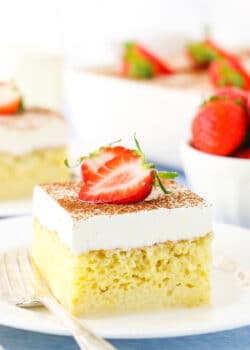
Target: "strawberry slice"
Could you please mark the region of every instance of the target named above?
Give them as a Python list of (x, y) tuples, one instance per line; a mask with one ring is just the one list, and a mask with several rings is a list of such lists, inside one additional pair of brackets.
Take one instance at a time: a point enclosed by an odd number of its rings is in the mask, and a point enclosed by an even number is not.
[(216, 52), (220, 57), (232, 62), (232, 64), (233, 62), (236, 66), (239, 62), (238, 58), (234, 55), (230, 53), (223, 48), (221, 47), (212, 40), (209, 38), (204, 41), (204, 42), (207, 47), (209, 47)]
[(138, 79), (149, 79), (154, 77), (155, 76), (154, 69), (153, 65), (145, 60), (144, 59), (136, 58), (137, 59), (133, 59), (133, 61), (125, 60), (122, 62), (122, 74), (124, 77), (128, 77)]
[(116, 146), (114, 147), (109, 146), (105, 147), (101, 147), (98, 151), (94, 152), (88, 157), (83, 161), (81, 169), (82, 177), (83, 181), (88, 181), (95, 177), (98, 170), (98, 169), (102, 166), (108, 161), (120, 155), (125, 152), (131, 152), (131, 151), (121, 146)]
[(207, 68), (212, 61), (219, 59), (225, 59), (232, 62), (233, 62), (236, 66), (238, 61), (237, 57), (223, 49), (211, 39), (209, 38), (208, 38), (200, 42), (190, 43), (187, 47), (187, 53), (193, 64), (198, 68)]
[(170, 74), (174, 74), (175, 72), (173, 68), (164, 61), (164, 62), (154, 54), (148, 50), (138, 43), (134, 42), (129, 42), (124, 45), (125, 51), (122, 64), (122, 74), (127, 77), (138, 78), (151, 78), (155, 76)]
[(244, 68), (239, 62), (235, 64), (234, 62), (226, 60), (217, 60), (212, 62), (209, 68), (209, 76), (212, 82), (216, 87), (227, 86), (234, 86), (246, 90), (250, 90), (250, 77), (248, 73)]
[(163, 61), (151, 52), (139, 44), (137, 43), (134, 48), (135, 52), (137, 55), (142, 57), (152, 64), (154, 68), (154, 71), (155, 75), (166, 74), (174, 74), (175, 72), (174, 70), (170, 65)]
[(0, 115), (8, 115), (17, 113), (20, 109), (22, 105), (22, 99), (19, 92), (13, 84), (2, 82), (4, 83), (0, 83)]
[[(168, 184), (167, 179), (173, 179), (179, 175), (175, 172), (163, 171), (157, 171), (154, 164), (146, 162), (146, 158), (135, 135), (134, 136), (136, 149), (127, 149), (121, 146), (110, 146), (102, 147), (88, 156), (79, 158), (80, 164), (83, 160), (82, 169), (83, 184), (80, 190), (79, 197), (82, 201), (93, 203), (102, 203), (121, 204), (136, 203), (145, 199), (150, 193), (153, 187), (159, 187), (164, 194), (171, 194), (164, 186)], [(69, 161), (65, 158), (65, 165), (70, 167)]]
[(102, 203), (125, 204), (134, 203), (142, 201), (150, 194), (153, 184), (153, 171), (145, 166), (143, 162), (142, 157), (131, 152), (124, 152), (124, 153), (106, 162), (105, 165), (99, 168), (92, 180), (85, 182), (80, 190), (79, 197), (82, 201), (94, 203)]

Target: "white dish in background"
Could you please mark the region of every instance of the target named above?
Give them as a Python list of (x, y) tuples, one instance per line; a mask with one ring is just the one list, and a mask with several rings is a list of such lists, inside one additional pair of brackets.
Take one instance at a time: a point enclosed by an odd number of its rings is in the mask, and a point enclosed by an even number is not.
[(218, 220), (233, 224), (245, 226), (250, 228), (250, 160), (231, 157), (216, 156), (194, 149), (187, 140), (181, 144), (181, 151), (184, 168), (187, 179), (192, 190), (213, 203), (215, 216)]
[(21, 199), (19, 200), (12, 200), (0, 201), (0, 218), (5, 217), (17, 216), (26, 215), (30, 214), (32, 210), (32, 200), (30, 199)]
[(204, 96), (204, 91), (185, 88), (171, 88), (149, 81), (138, 81), (110, 76), (72, 68), (68, 68), (65, 72), (64, 78), (65, 92), (65, 102), (74, 128), (79, 138), (88, 152), (121, 137), (130, 147), (133, 141), (133, 134), (136, 132), (145, 153), (149, 159), (162, 164), (171, 166), (178, 169), (182, 168), (179, 150), (179, 142), (186, 137), (190, 128), (190, 124)]
[[(139, 338), (172, 337), (207, 333), (231, 329), (250, 324), (250, 315), (247, 311), (250, 307), (250, 279), (239, 278), (237, 273), (241, 269), (250, 271), (250, 231), (234, 226), (218, 224), (215, 227), (214, 258), (218, 266), (213, 270), (213, 291), (212, 306), (190, 309), (171, 309), (164, 312), (115, 317), (108, 317), (100, 319), (85, 320), (88, 326), (100, 335), (109, 338)], [(6, 303), (5, 301), (0, 299), (0, 324), (21, 329), (59, 335), (68, 335), (57, 320), (42, 308), (33, 309), (19, 309)], [(23, 245), (31, 245), (31, 217), (0, 220), (0, 252)], [(228, 255), (224, 261), (218, 260), (220, 253)]]
[[(119, 66), (122, 54), (120, 44), (114, 47), (110, 43), (110, 47), (106, 46), (106, 59), (101, 55), (92, 58), (89, 65), (86, 57), (70, 62), (64, 72), (64, 89), (65, 103), (72, 123), (78, 136), (88, 152), (119, 138), (125, 140), (127, 144), (131, 146), (131, 141), (135, 132), (140, 140), (146, 155), (152, 161), (178, 169), (183, 169), (179, 148), (179, 143), (189, 135), (191, 122), (203, 100), (209, 95), (213, 94), (214, 89), (206, 74), (180, 73), (170, 77), (164, 76), (160, 78), (149, 80), (141, 80), (125, 79), (114, 73)], [(176, 68), (187, 68), (187, 57), (185, 51), (186, 44), (194, 40), (180, 33), (175, 35), (154, 36), (150, 38), (140, 38), (140, 42), (163, 59), (167, 57), (169, 63)], [(236, 46), (227, 49), (240, 55), (245, 66), (250, 66), (249, 52)]]

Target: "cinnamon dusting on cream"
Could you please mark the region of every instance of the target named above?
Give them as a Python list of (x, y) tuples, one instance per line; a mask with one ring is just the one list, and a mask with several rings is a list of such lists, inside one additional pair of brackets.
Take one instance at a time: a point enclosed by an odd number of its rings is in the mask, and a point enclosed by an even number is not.
[(166, 184), (168, 190), (172, 192), (170, 195), (164, 194), (153, 196), (142, 202), (131, 204), (103, 204), (87, 203), (82, 201), (77, 197), (81, 186), (81, 182), (58, 183), (39, 185), (43, 190), (64, 209), (69, 212), (73, 219), (77, 221), (87, 219), (99, 215), (112, 215), (133, 213), (141, 211), (148, 211), (163, 208), (170, 209), (186, 207), (206, 207), (210, 205), (203, 199), (189, 190), (185, 189), (184, 187), (172, 180), (168, 180)]

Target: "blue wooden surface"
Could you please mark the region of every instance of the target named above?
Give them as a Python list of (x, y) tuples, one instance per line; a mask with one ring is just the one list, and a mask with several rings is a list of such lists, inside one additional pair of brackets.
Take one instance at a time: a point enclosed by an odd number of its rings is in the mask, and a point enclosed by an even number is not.
[[(250, 350), (250, 327), (245, 327), (237, 330), (205, 335), (163, 339), (137, 340), (112, 340), (112, 343), (120, 350)], [(0, 343), (7, 350), (76, 350), (79, 348), (71, 337), (64, 337), (48, 335), (17, 330), (5, 327), (0, 327)]]

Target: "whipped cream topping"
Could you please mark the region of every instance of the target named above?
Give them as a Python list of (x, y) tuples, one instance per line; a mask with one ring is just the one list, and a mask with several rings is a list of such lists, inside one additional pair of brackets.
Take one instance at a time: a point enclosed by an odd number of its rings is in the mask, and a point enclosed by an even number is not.
[(23, 113), (7, 116), (0, 116), (0, 152), (15, 155), (20, 155), (37, 150), (48, 148), (54, 148), (66, 145), (68, 136), (68, 130), (65, 120), (56, 112), (41, 108), (30, 108)]
[[(78, 191), (72, 186), (65, 191), (59, 188), (53, 189), (53, 184), (48, 187), (44, 186), (36, 186), (34, 191), (33, 206), (33, 217), (38, 219), (41, 225), (52, 231), (56, 231), (60, 240), (69, 247), (74, 254), (81, 254), (91, 250), (110, 249), (129, 249), (147, 246), (168, 241), (188, 240), (200, 237), (212, 231), (212, 219), (211, 206), (206, 202), (202, 200), (194, 205), (187, 205), (185, 201), (184, 206), (180, 205), (165, 207), (157, 203), (159, 196), (158, 190), (149, 197), (144, 203), (140, 203), (140, 210), (135, 210), (126, 208), (123, 212), (118, 205), (107, 205), (103, 208), (99, 204), (100, 210), (98, 210), (98, 205), (93, 205), (93, 214), (91, 210), (91, 204), (83, 204), (77, 197)], [(88, 213), (81, 215), (80, 210), (83, 210), (84, 205)], [(177, 198), (181, 198), (179, 190)], [(191, 193), (183, 191), (183, 196), (187, 193)], [(71, 206), (66, 204), (70, 202)]]

